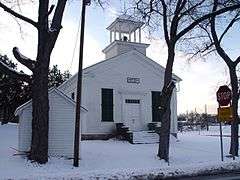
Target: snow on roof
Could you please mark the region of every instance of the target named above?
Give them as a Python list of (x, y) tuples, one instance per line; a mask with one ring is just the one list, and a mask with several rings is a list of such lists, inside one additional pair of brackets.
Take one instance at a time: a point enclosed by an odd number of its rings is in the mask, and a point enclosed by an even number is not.
[[(75, 101), (69, 97), (60, 90), (54, 87), (50, 89), (49, 90), (49, 94), (53, 93), (54, 92), (55, 92), (62, 97), (67, 101), (71, 103), (74, 107), (76, 105)], [(14, 115), (17, 116), (19, 113), (21, 111), (30, 105), (32, 101), (32, 99), (27, 102), (18, 107), (15, 111)], [(81, 110), (84, 112), (85, 112), (89, 111), (85, 108), (81, 106)]]

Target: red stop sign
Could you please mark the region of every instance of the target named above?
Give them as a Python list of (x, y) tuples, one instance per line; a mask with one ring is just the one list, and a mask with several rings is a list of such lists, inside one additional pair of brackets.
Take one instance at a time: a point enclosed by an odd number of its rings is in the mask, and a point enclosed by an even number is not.
[(230, 89), (229, 89), (227, 85), (222, 85), (224, 86), (220, 86), (216, 94), (217, 96), (217, 100), (220, 106), (227, 106), (231, 101), (232, 97), (232, 93)]

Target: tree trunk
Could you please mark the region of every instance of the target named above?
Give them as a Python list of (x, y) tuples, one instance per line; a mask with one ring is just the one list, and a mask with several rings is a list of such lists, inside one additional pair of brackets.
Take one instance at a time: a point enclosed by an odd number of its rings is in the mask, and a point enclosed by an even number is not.
[(32, 118), (33, 116), (32, 123), (32, 133), (31, 150), (29, 159), (36, 161), (41, 164), (46, 163), (48, 160), (48, 143), (49, 111), (48, 89), (48, 65), (50, 60), (50, 56), (42, 56), (38, 62), (37, 66), (33, 72), (33, 82), (32, 91), (34, 92), (32, 95)]
[(1, 123), (2, 125), (7, 124), (8, 121), (7, 118), (8, 120), (7, 115), (7, 105), (6, 103), (3, 107), (3, 119)]
[(169, 139), (170, 133), (171, 119), (171, 115), (170, 102), (171, 102), (170, 100), (166, 107), (167, 108), (165, 112), (163, 114), (161, 121), (160, 138), (160, 140), (158, 152), (158, 156), (160, 159), (164, 159), (167, 163), (169, 159)]
[(38, 31), (38, 45), (37, 58), (34, 69), (33, 68), (32, 104), (33, 109), (32, 114), (33, 117), (32, 122), (32, 136), (31, 149), (29, 159), (36, 161), (41, 164), (47, 163), (48, 159), (48, 142), (49, 120), (49, 110), (48, 87), (48, 75), (50, 59), (51, 54), (54, 47), (59, 34), (62, 27), (61, 24), (64, 11), (67, 0), (58, 0), (57, 3), (51, 25), (49, 30), (48, 15), (48, 2), (44, 2), (39, 5), (39, 11), (38, 24), (40, 24)]
[(168, 48), (168, 54), (167, 65), (165, 71), (164, 82), (164, 86), (162, 90), (160, 101), (160, 113), (161, 127), (159, 135), (160, 135), (160, 140), (158, 152), (158, 158), (163, 159), (168, 162), (169, 160), (169, 140), (170, 136), (171, 118), (171, 107), (170, 109), (171, 102), (171, 98), (173, 90), (175, 86), (172, 83), (172, 70), (175, 54), (174, 50), (175, 46), (174, 44), (170, 44)]
[[(38, 34), (38, 42), (37, 57), (36, 61), (31, 59), (24, 56), (19, 52), (17, 47), (14, 47), (13, 50), (14, 57), (22, 64), (28, 68), (33, 72), (33, 76), (31, 79), (30, 76), (23, 73), (19, 73), (8, 68), (0, 63), (0, 69), (13, 77), (27, 82), (32, 84), (32, 130), (31, 149), (29, 155), (29, 159), (37, 162), (42, 164), (48, 162), (48, 141), (49, 111), (48, 88), (48, 72), (50, 60), (50, 56), (55, 44), (62, 26), (61, 24), (67, 0), (60, 0), (56, 1), (56, 8), (53, 4), (49, 9), (49, 0), (39, 1), (38, 10), (38, 20), (37, 22), (23, 15), (16, 12), (2, 3), (0, 1), (0, 8), (1, 8), (15, 17), (26, 22), (32, 25), (37, 28)], [(49, 15), (55, 10), (50, 24), (49, 22)]]
[(233, 115), (233, 119), (231, 123), (231, 139), (230, 154), (232, 154), (234, 156), (238, 156), (239, 143), (238, 134), (238, 129), (239, 129), (238, 125), (239, 121), (238, 112), (238, 101), (239, 97), (238, 92), (238, 81), (236, 73), (236, 67), (231, 67), (229, 68), (230, 72), (230, 77), (232, 89), (232, 105)]
[(43, 27), (43, 28), (39, 30), (39, 38), (38, 49), (37, 60), (33, 71), (32, 100), (32, 134), (31, 149), (29, 159), (30, 159), (39, 163), (42, 164), (46, 163), (48, 160), (48, 142), (49, 120), (49, 110), (48, 87), (48, 75), (50, 59), (50, 56), (52, 49), (50, 45), (52, 42), (49, 34), (47, 31), (48, 28)]

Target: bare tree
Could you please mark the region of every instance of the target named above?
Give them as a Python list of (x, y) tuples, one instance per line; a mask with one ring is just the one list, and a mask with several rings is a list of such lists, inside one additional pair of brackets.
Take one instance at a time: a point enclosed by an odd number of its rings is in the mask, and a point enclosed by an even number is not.
[[(224, 30), (220, 36), (219, 37), (216, 31), (216, 16), (214, 16), (210, 19), (211, 33), (213, 42), (217, 52), (219, 55), (227, 65), (229, 70), (230, 80), (231, 85), (232, 89), (232, 103), (233, 115), (233, 119), (231, 123), (231, 140), (230, 153), (234, 156), (238, 156), (239, 143), (238, 134), (239, 129), (238, 126), (239, 122), (238, 109), (239, 91), (237, 74), (236, 69), (236, 68), (240, 61), (240, 57), (239, 55), (236, 59), (232, 59), (223, 48), (221, 45), (221, 42), (224, 37), (229, 30), (233, 25), (235, 23), (239, 21), (240, 17), (240, 12), (236, 11), (234, 16), (231, 20), (226, 26)], [(222, 6), (218, 4), (216, 0), (213, 7), (212, 12), (216, 12), (218, 8)]]
[[(10, 2), (8, 1), (0, 1), (0, 7), (5, 11), (16, 18), (21, 20), (31, 25), (37, 29), (38, 35), (37, 56), (35, 60), (31, 60), (20, 53), (18, 48), (14, 46), (13, 51), (14, 57), (22, 64), (32, 71), (33, 75), (31, 76), (11, 69), (2, 63), (0, 61), (0, 71), (4, 72), (14, 78), (19, 79), (32, 84), (32, 133), (31, 148), (29, 154), (29, 159), (37, 162), (43, 164), (48, 161), (48, 137), (49, 115), (48, 85), (48, 74), (50, 59), (51, 54), (56, 42), (62, 26), (61, 24), (67, 0), (59, 0), (54, 4), (50, 5), (49, 0), (39, 0), (38, 9), (38, 20), (37, 22), (13, 10), (5, 4)], [(102, 0), (93, 0), (94, 3), (102, 7), (107, 1)], [(19, 7), (21, 1), (16, 0), (16, 5)], [(51, 13), (54, 13), (51, 21), (49, 17)], [(82, 0), (87, 2), (90, 0)]]
[[(37, 29), (38, 35), (37, 56), (35, 60), (31, 60), (20, 53), (18, 48), (14, 46), (13, 51), (14, 57), (22, 64), (33, 72), (32, 78), (25, 74), (17, 72), (5, 66), (1, 63), (0, 66), (0, 70), (3, 71), (13, 77), (19, 79), (21, 79), (27, 82), (32, 82), (32, 109), (33, 107), (32, 116), (32, 134), (31, 149), (29, 155), (29, 159), (35, 161), (39, 163), (46, 163), (48, 160), (48, 126), (49, 114), (48, 85), (48, 72), (50, 60), (50, 56), (55, 44), (62, 26), (61, 24), (64, 11), (67, 0), (58, 0), (56, 4), (49, 7), (49, 0), (39, 0), (38, 11), (38, 20), (37, 22), (13, 10), (4, 4), (5, 3), (0, 2), (0, 7), (5, 11), (15, 17), (31, 25)], [(54, 11), (53, 18), (50, 24), (49, 15)]]
[[(168, 48), (168, 53), (164, 79), (164, 84), (161, 95), (160, 109), (161, 119), (162, 124), (160, 134), (160, 141), (159, 145), (158, 156), (166, 161), (170, 160), (169, 159), (169, 146), (170, 124), (170, 117), (171, 113), (170, 106), (170, 102), (173, 90), (175, 86), (172, 77), (172, 70), (175, 58), (175, 52), (177, 47), (184, 39), (186, 37), (194, 38), (194, 30), (201, 22), (205, 21), (214, 16), (216, 16), (229, 11), (240, 8), (240, 4), (238, 2), (234, 2), (218, 9), (212, 12), (211, 8), (216, 0), (211, 1), (207, 0), (135, 0), (135, 8), (140, 14), (142, 18), (146, 20), (147, 24), (151, 26), (161, 26), (163, 30), (163, 34)], [(189, 18), (189, 14), (196, 14), (199, 16), (195, 19)]]
[[(233, 11), (227, 12), (219, 16), (213, 16), (208, 20), (199, 24), (199, 29), (201, 29), (201, 34), (205, 37), (201, 44), (195, 45), (195, 50), (191, 57), (192, 58), (197, 56), (204, 57), (208, 57), (214, 53), (220, 56), (221, 58), (226, 64), (229, 72), (230, 82), (225, 82), (231, 85), (232, 89), (232, 100), (233, 120), (231, 126), (231, 144), (229, 153), (234, 156), (238, 156), (239, 143), (238, 136), (238, 126), (239, 120), (238, 111), (239, 89), (239, 83), (237, 75), (238, 71), (237, 67), (240, 61), (240, 56), (236, 57), (235, 59), (232, 55), (228, 50), (229, 48), (224, 47), (224, 42), (223, 42), (226, 37), (229, 37), (231, 29), (233, 29), (234, 25), (239, 24), (240, 16), (239, 9)], [(211, 12), (215, 12), (219, 9), (235, 2), (228, 0), (223, 1), (215, 1), (212, 7)], [(195, 19), (197, 15), (195, 14), (188, 14), (191, 18)]]
[[(226, 64), (229, 70), (230, 84), (232, 88), (232, 101), (233, 119), (231, 123), (231, 144), (229, 153), (234, 156), (238, 156), (239, 143), (238, 134), (239, 129), (238, 127), (239, 121), (238, 110), (239, 90), (238, 80), (237, 73), (237, 66), (240, 61), (240, 56), (233, 58), (229, 52), (224, 48), (224, 44), (223, 42), (224, 38), (226, 38), (233, 26), (239, 23), (240, 17), (240, 13), (239, 9), (223, 15), (219, 17), (215, 16), (211, 17), (208, 23), (206, 23), (201, 26), (204, 31), (208, 34), (209, 38), (209, 42), (208, 47), (212, 47), (207, 49), (203, 49), (203, 52), (209, 53), (210, 52), (216, 52)], [(221, 1), (216, 0), (212, 8), (212, 13), (232, 2), (227, 0), (219, 2)], [(222, 21), (223, 18), (228, 20), (222, 23)]]

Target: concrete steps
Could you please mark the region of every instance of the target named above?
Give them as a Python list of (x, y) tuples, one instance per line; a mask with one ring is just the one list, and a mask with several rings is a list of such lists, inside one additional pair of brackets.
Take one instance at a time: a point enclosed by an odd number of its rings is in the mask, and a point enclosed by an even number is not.
[(159, 135), (156, 133), (152, 131), (141, 131), (137, 132), (132, 132), (132, 143), (135, 144), (151, 144), (158, 143), (159, 141)]

